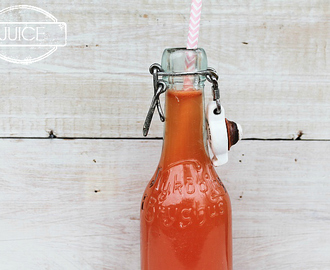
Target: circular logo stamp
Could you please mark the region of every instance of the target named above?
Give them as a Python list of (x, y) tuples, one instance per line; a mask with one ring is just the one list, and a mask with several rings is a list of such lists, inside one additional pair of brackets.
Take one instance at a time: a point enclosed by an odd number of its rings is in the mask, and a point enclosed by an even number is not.
[(41, 60), (47, 57), (56, 51), (58, 47), (62, 47), (66, 45), (67, 31), (66, 23), (62, 22), (58, 22), (56, 18), (48, 12), (40, 8), (27, 5), (16, 5), (4, 9), (0, 11), (0, 58), (11, 63), (22, 64), (30, 64)]

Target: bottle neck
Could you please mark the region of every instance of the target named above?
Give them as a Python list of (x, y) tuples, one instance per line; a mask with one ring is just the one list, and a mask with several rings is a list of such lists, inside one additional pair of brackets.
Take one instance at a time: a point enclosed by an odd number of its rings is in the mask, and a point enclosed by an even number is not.
[(173, 90), (173, 88), (168, 89), (166, 93), (166, 114), (164, 139), (161, 162), (164, 167), (180, 161), (189, 160), (209, 161), (209, 157), (205, 150), (204, 135), (204, 117), (203, 94), (203, 87), (197, 89)]

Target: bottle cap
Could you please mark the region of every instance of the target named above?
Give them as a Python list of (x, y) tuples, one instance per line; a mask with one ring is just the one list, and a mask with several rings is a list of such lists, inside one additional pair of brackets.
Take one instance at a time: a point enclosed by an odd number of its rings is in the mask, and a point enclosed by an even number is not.
[(219, 166), (227, 163), (228, 159), (228, 151), (230, 150), (231, 146), (236, 144), (242, 137), (242, 127), (238, 124), (225, 118), (225, 111), (222, 105), (220, 114), (217, 111), (217, 105), (215, 101), (213, 101), (208, 104), (206, 112), (206, 119), (209, 145), (211, 150), (214, 155), (212, 159), (214, 166)]
[(227, 163), (228, 159), (228, 136), (226, 123), (225, 116), (225, 111), (222, 105), (221, 108), (221, 113), (219, 114), (216, 113), (217, 107), (216, 103), (217, 102), (213, 101), (208, 103), (206, 114), (208, 138), (209, 145), (214, 156), (213, 155), (212, 161), (215, 166), (219, 166)]

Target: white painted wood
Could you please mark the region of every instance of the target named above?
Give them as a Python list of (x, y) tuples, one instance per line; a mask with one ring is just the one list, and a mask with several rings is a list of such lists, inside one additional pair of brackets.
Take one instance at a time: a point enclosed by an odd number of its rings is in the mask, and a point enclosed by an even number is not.
[[(122, 140), (24, 140), (2, 139), (0, 145), (0, 269), (97, 269), (126, 270), (139, 269), (139, 211), (140, 201), (144, 188), (156, 168), (161, 149), (161, 141)], [(282, 141), (243, 141), (231, 150), (229, 163), (217, 170), (231, 196), (233, 211), (234, 270), (277, 269), (326, 270), (330, 269), (330, 219), (329, 208), (330, 184), (329, 180), (330, 170), (328, 165), (330, 142)]]
[[(125, 140), (27, 140), (1, 139), (0, 144), (0, 269), (95, 269), (128, 270), (139, 269), (139, 206), (142, 193), (157, 164), (161, 149), (161, 141)], [(149, 64), (159, 62), (163, 48), (185, 46), (189, 16), (189, 2), (181, 0), (108, 1), (104, 0), (78, 1), (44, 1), (32, 0), (27, 3), (44, 9), (68, 25), (67, 46), (59, 49), (51, 56), (36, 64), (21, 66), (0, 60), (0, 137), (47, 137), (50, 130), (61, 137), (142, 137), (142, 126), (151, 99), (152, 81), (148, 71)], [(203, 2), (199, 45), (206, 50), (210, 65), (219, 71), (222, 101), (228, 117), (242, 124), (245, 138), (295, 138), (301, 129), (304, 139), (330, 139), (329, 49), (330, 25), (329, 4), (323, 0), (280, 0), (274, 1), (224, 0)], [(217, 170), (231, 195), (233, 207), (234, 270), (279, 269), (330, 270), (329, 159), (330, 141), (244, 141), (232, 149), (229, 163)], [(149, 137), (163, 136), (162, 125), (155, 114)], [(6, 0), (1, 2), (0, 10), (16, 3)], [(210, 100), (210, 86), (206, 85), (207, 100)]]
[[(68, 27), (67, 46), (59, 49), (51, 56), (35, 64), (23, 66), (0, 61), (1, 84), (0, 89), (0, 137), (47, 137), (47, 131), (52, 129), (58, 136), (77, 137), (141, 137), (141, 129), (151, 98), (152, 90), (151, 77), (148, 73), (149, 64), (159, 62), (163, 48), (185, 46), (190, 4), (183, 0), (153, 1), (108, 1), (102, 0), (61, 2), (53, 1), (42, 2), (34, 0), (28, 3), (44, 9), (51, 13), (60, 21), (66, 22)], [(246, 137), (271, 138), (295, 138), (301, 129), (305, 139), (329, 139), (330, 129), (330, 94), (328, 90), (330, 67), (328, 63), (330, 28), (329, 8), (327, 3), (321, 0), (265, 1), (233, 1), (226, 0), (204, 2), (199, 45), (207, 51), (210, 65), (218, 70), (221, 77), (220, 81), (222, 100), (229, 117), (242, 123)], [(162, 135), (162, 126), (155, 116), (150, 133), (151, 137)], [(1, 1), (1, 9), (13, 5), (11, 1)]]

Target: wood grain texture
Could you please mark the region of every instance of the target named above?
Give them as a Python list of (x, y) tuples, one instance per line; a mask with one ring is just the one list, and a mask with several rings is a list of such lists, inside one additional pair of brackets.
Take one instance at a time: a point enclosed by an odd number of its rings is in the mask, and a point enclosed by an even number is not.
[[(42, 8), (54, 15), (58, 20), (67, 23), (68, 31), (67, 45), (40, 62), (24, 66), (13, 64), (0, 60), (0, 137), (48, 137), (51, 130), (59, 137), (109, 138), (115, 137), (124, 139), (92, 140), (0, 139), (0, 269), (89, 269), (130, 270), (139, 269), (139, 205), (144, 188), (156, 168), (161, 149), (161, 140), (130, 140), (142, 137), (142, 126), (152, 95), (152, 80), (148, 70), (151, 63), (159, 62), (164, 48), (184, 46), (187, 38), (190, 2), (179, 0), (108, 1), (104, 0), (78, 1), (51, 1), (30, 0), (28, 4)], [(199, 43), (207, 52), (210, 65), (220, 73), (221, 98), (228, 118), (243, 124), (244, 138), (296, 138), (302, 130), (302, 139), (330, 140), (330, 67), (327, 60), (330, 50), (330, 4), (324, 0), (279, 0), (275, 1), (249, 0), (213, 0), (203, 3)], [(243, 141), (232, 149), (229, 163), (217, 170), (230, 193), (233, 207), (234, 270), (330, 270), (330, 194), (329, 141)], [(162, 137), (163, 127), (155, 114), (149, 137)], [(0, 3), (0, 9), (21, 3), (5, 0)], [(206, 86), (206, 101), (211, 100), (210, 85)]]
[[(22, 66), (0, 61), (0, 137), (46, 137), (49, 130), (53, 130), (60, 137), (142, 137), (141, 129), (152, 95), (151, 77), (148, 73), (149, 64), (159, 62), (163, 48), (183, 46), (186, 42), (190, 4), (183, 0), (153, 1), (93, 1), (78, 2), (30, 1), (29, 4), (43, 8), (54, 15), (60, 21), (67, 22), (68, 34), (67, 46), (59, 49), (51, 56), (35, 64)], [(220, 73), (221, 97), (229, 118), (237, 120), (244, 128), (246, 138), (295, 138), (301, 129), (306, 139), (330, 139), (330, 106), (329, 77), (330, 67), (327, 60), (329, 52), (330, 16), (328, 3), (322, 0), (286, 1), (228, 1), (211, 1), (204, 3), (201, 23), (199, 45), (208, 52), (209, 64)], [(151, 138), (162, 136), (162, 126), (155, 116), (150, 133)], [(0, 9), (14, 4), (9, 1), (2, 1)], [(210, 88), (208, 84), (207, 93), (210, 101)]]
[[(2, 139), (0, 143), (0, 261), (1, 269), (97, 269), (126, 270), (139, 269), (139, 207), (144, 188), (156, 168), (161, 149), (162, 141), (126, 140), (25, 140)], [(330, 190), (328, 158), (330, 142), (282, 141), (244, 141), (232, 148), (229, 163), (217, 170), (231, 196), (233, 211), (234, 270), (277, 269), (326, 270), (330, 269), (330, 223), (329, 202)]]

